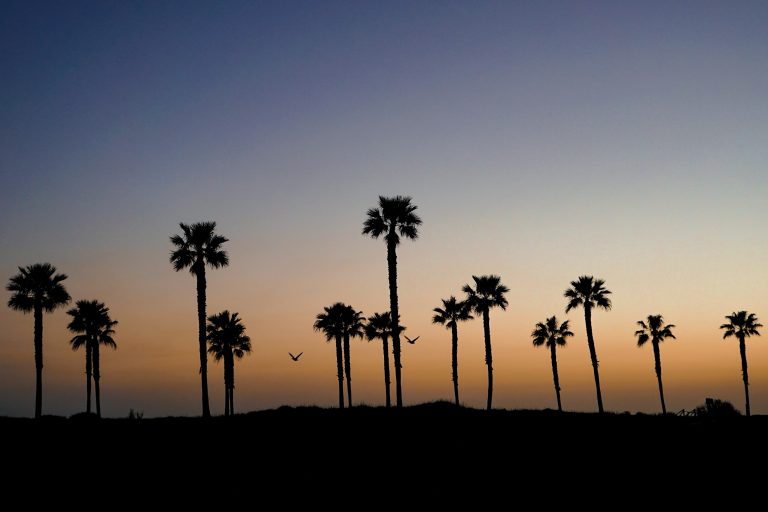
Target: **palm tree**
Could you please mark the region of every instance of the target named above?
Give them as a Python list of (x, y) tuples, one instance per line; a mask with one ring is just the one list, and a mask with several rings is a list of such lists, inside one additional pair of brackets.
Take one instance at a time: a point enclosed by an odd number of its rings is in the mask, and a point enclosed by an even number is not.
[(342, 345), (342, 339), (344, 335), (344, 328), (343, 319), (346, 307), (343, 303), (338, 302), (329, 307), (324, 307), (324, 311), (316, 316), (316, 320), (313, 325), (313, 329), (317, 331), (323, 332), (328, 342), (335, 338), (336, 345), (337, 373), (339, 389), (339, 408), (344, 409), (344, 394), (343, 381), (344, 377), (343, 368)]
[(216, 361), (224, 360), (225, 402), (225, 416), (234, 415), (234, 360), (243, 358), (245, 354), (251, 352), (251, 342), (249, 336), (245, 335), (245, 327), (241, 322), (237, 312), (230, 314), (229, 310), (224, 311), (208, 317), (207, 334), (209, 345), (208, 351)]
[(357, 311), (351, 306), (345, 306), (342, 319), (343, 329), (343, 341), (344, 359), (347, 387), (347, 393), (348, 407), (352, 408), (351, 367), (351, 358), (349, 341), (351, 337), (358, 337), (362, 338), (364, 333), (364, 318), (361, 311)]
[(67, 329), (76, 334), (70, 341), (73, 351), (83, 347), (85, 351), (87, 413), (91, 413), (91, 380), (94, 380), (96, 395), (96, 415), (101, 417), (100, 396), (100, 357), (99, 346), (104, 345), (116, 349), (116, 344), (112, 336), (115, 332), (113, 328), (118, 322), (111, 319), (109, 315), (109, 309), (104, 304), (95, 300), (78, 300), (75, 307), (66, 312), (72, 318)]
[(392, 326), (391, 317), (389, 312), (375, 313), (366, 320), (365, 331), (366, 338), (370, 341), (378, 338), (382, 340), (383, 353), (384, 375), (386, 406), (387, 408), (391, 407), (390, 386), (390, 376), (388, 346), (388, 341), (392, 334)]
[(655, 362), (655, 370), (657, 378), (662, 409), (662, 413), (666, 415), (666, 408), (663, 389), (662, 378), (662, 373), (659, 343), (663, 341), (667, 338), (676, 339), (671, 330), (676, 326), (673, 324), (665, 324), (662, 315), (649, 315), (646, 321), (638, 321), (637, 324), (641, 328), (634, 333), (637, 338), (638, 347), (640, 347), (650, 340), (653, 347)]
[(221, 247), (228, 239), (215, 233), (216, 222), (202, 222), (189, 225), (180, 223), (183, 235), (173, 235), (170, 239), (174, 247), (169, 258), (176, 272), (186, 268), (196, 277), (197, 290), (198, 337), (199, 349), (202, 401), (202, 417), (210, 417), (207, 380), (206, 329), (206, 265), (214, 269), (227, 266), (229, 262), (227, 253)]
[(397, 288), (397, 261), (396, 248), (399, 244), (401, 237), (414, 240), (418, 237), (418, 227), (423, 221), (414, 213), (418, 206), (411, 204), (412, 198), (403, 196), (387, 197), (379, 196), (379, 206), (368, 210), (362, 233), (376, 239), (383, 235), (387, 248), (388, 277), (389, 283), (390, 313), (392, 321), (392, 333), (396, 386), (396, 399), (397, 407), (402, 407), (401, 363), (400, 322)]
[(735, 335), (739, 341), (742, 369), (742, 373), (745, 393), (746, 405), (746, 415), (751, 416), (748, 385), (748, 371), (746, 353), (745, 339), (753, 335), (760, 336), (758, 329), (764, 326), (759, 323), (755, 314), (744, 311), (739, 311), (726, 316), (728, 323), (723, 324), (719, 327), (725, 330), (723, 337), (724, 339)]
[(559, 325), (555, 315), (545, 321), (537, 323), (534, 330), (531, 334), (534, 347), (546, 345), (550, 349), (553, 378), (559, 412), (562, 412), (562, 408), (560, 392), (561, 391), (558, 372), (556, 352), (556, 346), (566, 346), (568, 336), (572, 338), (573, 334), (569, 329), (569, 321), (567, 320)]
[(66, 305), (71, 299), (62, 283), (68, 276), (64, 274), (57, 274), (57, 269), (49, 263), (42, 263), (19, 268), (19, 273), (9, 279), (7, 290), (13, 293), (8, 302), (8, 308), (26, 313), (33, 312), (34, 322), (34, 348), (36, 375), (35, 418), (40, 418), (42, 411), (42, 382), (43, 360), (43, 312), (53, 312), (56, 308)]
[(492, 408), (493, 383), (492, 355), (489, 312), (491, 308), (498, 307), (505, 311), (508, 303), (504, 294), (508, 292), (509, 288), (500, 283), (500, 276), (494, 275), (485, 275), (480, 277), (472, 276), (475, 283), (475, 289), (467, 283), (462, 289), (467, 295), (466, 302), (469, 309), (482, 316), (484, 333), (485, 349), (485, 357), (488, 374), (488, 383), (487, 406), (488, 411)]
[(583, 306), (584, 312), (588, 343), (595, 381), (598, 407), (600, 413), (604, 412), (599, 376), (598, 363), (591, 322), (592, 309), (598, 307), (607, 310), (611, 310), (611, 300), (606, 296), (612, 293), (604, 287), (604, 280), (584, 275), (571, 282), (571, 287), (564, 292), (564, 296), (569, 300), (566, 309), (566, 313), (579, 306)]
[(460, 404), (459, 398), (458, 375), (458, 333), (457, 328), (458, 322), (472, 319), (466, 302), (457, 300), (453, 295), (446, 299), (442, 299), (443, 308), (433, 308), (434, 314), (432, 322), (441, 324), (451, 329), (452, 349), (452, 376), (456, 406)]

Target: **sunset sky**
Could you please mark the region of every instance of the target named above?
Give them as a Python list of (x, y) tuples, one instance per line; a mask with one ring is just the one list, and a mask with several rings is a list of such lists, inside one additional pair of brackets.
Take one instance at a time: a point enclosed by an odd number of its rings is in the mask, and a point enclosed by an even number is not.
[[(615, 308), (593, 316), (606, 410), (660, 411), (651, 347), (636, 348), (634, 322), (656, 312), (675, 325), (677, 338), (661, 346), (667, 408), (675, 412), (716, 396), (744, 409), (738, 342), (719, 331), (724, 315), (743, 308), (768, 321), (768, 2), (614, 2), (314, 2), (127, 2), (9, 2), (0, 4), (0, 271), (4, 286), (20, 265), (48, 261), (70, 277), (65, 284), (73, 298), (104, 300), (117, 321), (118, 350), (101, 352), (103, 414), (124, 417), (131, 407), (151, 416), (200, 414), (195, 283), (189, 272), (174, 272), (167, 259), (178, 223), (214, 220), (226, 238), (231, 266), (208, 273), (208, 312), (239, 311), (253, 341), (253, 354), (236, 364), (235, 406), (240, 411), (304, 404), (336, 405), (335, 348), (311, 328), (316, 313), (340, 300), (369, 315), (389, 309), (385, 242), (361, 236), (362, 222), (379, 195), (411, 195), (423, 220), (419, 239), (398, 249), (401, 320), (419, 341), (403, 347), (405, 404), (452, 397), (449, 330), (431, 324), (432, 309), (476, 275), (494, 273), (510, 288), (508, 310), (491, 312), (497, 408), (555, 408), (549, 353), (530, 344), (534, 324), (554, 314), (570, 319), (575, 335), (558, 356), (564, 409), (586, 411), (597, 409), (581, 308), (566, 315), (563, 291), (582, 273), (604, 278)], [(70, 350), (66, 307), (44, 317), (44, 413), (69, 415), (85, 409), (84, 353)], [(31, 416), (34, 409), (33, 318), (1, 307), (0, 320), (0, 415)], [(482, 408), (487, 390), (480, 320), (459, 325), (459, 373), (462, 401)], [(380, 344), (352, 341), (354, 401), (379, 406), (384, 400)], [(768, 336), (747, 340), (753, 413), (768, 414)], [(223, 369), (209, 362), (212, 413), (223, 413)], [(305, 352), (297, 364), (287, 352)]]

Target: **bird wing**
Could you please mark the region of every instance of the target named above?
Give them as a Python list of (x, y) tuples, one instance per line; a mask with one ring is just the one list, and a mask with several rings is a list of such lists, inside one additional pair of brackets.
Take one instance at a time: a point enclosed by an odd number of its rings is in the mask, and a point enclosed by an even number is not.
[(297, 360), (302, 356), (303, 352), (302, 352), (296, 356), (296, 360)]
[(296, 356), (295, 356), (291, 353), (289, 351), (289, 356), (293, 359), (295, 360), (296, 358)]

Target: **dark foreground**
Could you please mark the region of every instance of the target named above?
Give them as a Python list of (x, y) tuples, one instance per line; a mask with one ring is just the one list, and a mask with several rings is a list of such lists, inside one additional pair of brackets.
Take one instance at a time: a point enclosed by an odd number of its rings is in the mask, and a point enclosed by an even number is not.
[(483, 411), (436, 403), (396, 410), (362, 407), (351, 410), (288, 407), (205, 421), (198, 418), (127, 419), (47, 418), (40, 420), (0, 418), (3, 445), (2, 465), (8, 472), (3, 487), (8, 490), (32, 483), (40, 484), (41, 497), (63, 496), (75, 503), (95, 493), (107, 497), (109, 504), (133, 502), (140, 508), (150, 499), (154, 503), (232, 505), (242, 499), (286, 500), (282, 507), (272, 504), (265, 509), (286, 508), (295, 501), (324, 504), (356, 499), (343, 508), (364, 510), (392, 500), (407, 505), (474, 503), (500, 504), (508, 510), (514, 502), (529, 510), (535, 502), (547, 509), (556, 503), (616, 506), (623, 508), (660, 500), (665, 504), (720, 503), (731, 507), (761, 494), (768, 475), (768, 417), (705, 419), (688, 417), (617, 414), (598, 415), (547, 411)]

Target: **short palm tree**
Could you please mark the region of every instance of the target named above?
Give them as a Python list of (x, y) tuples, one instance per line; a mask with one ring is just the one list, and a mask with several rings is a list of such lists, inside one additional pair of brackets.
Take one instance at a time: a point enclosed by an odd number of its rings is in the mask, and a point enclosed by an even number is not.
[(229, 262), (227, 253), (221, 248), (228, 239), (215, 233), (216, 222), (202, 222), (189, 225), (180, 222), (182, 235), (174, 235), (170, 238), (173, 248), (169, 259), (175, 271), (179, 271), (186, 268), (196, 277), (197, 285), (198, 346), (199, 350), (202, 403), (202, 417), (210, 417), (210, 412), (207, 381), (206, 328), (206, 266), (216, 269), (227, 266)]
[(116, 345), (112, 336), (114, 332), (113, 327), (118, 324), (109, 317), (109, 309), (104, 304), (95, 300), (78, 300), (75, 307), (66, 312), (72, 318), (67, 327), (75, 335), (70, 341), (73, 351), (83, 347), (85, 351), (86, 395), (86, 412), (91, 413), (91, 381), (93, 377), (96, 389), (97, 416), (101, 417), (99, 380), (100, 374), (100, 366), (99, 345), (105, 345), (116, 349)]
[(676, 339), (671, 330), (676, 326), (673, 324), (665, 324), (662, 315), (649, 315), (646, 321), (638, 321), (637, 325), (641, 328), (634, 333), (637, 338), (638, 348), (650, 340), (652, 344), (653, 348), (655, 363), (655, 370), (657, 378), (662, 409), (662, 413), (666, 415), (666, 409), (662, 379), (662, 371), (659, 344), (667, 338)]
[(566, 309), (566, 313), (579, 306), (584, 307), (584, 312), (588, 344), (594, 375), (599, 413), (604, 413), (599, 375), (598, 362), (592, 328), (591, 316), (593, 308), (611, 309), (611, 300), (606, 296), (612, 293), (604, 287), (604, 280), (584, 275), (571, 282), (571, 287), (564, 292), (564, 296), (569, 300)]
[(216, 361), (224, 360), (225, 400), (225, 416), (234, 415), (234, 394), (235, 380), (234, 363), (235, 359), (242, 359), (244, 355), (251, 352), (251, 340), (245, 333), (245, 328), (237, 312), (231, 313), (227, 310), (208, 317), (208, 323), (206, 328), (209, 345), (208, 351)]
[(758, 329), (764, 326), (759, 323), (755, 314), (744, 311), (739, 311), (726, 316), (728, 323), (723, 324), (719, 327), (724, 330), (723, 339), (734, 336), (739, 340), (743, 380), (745, 393), (746, 407), (746, 415), (751, 416), (748, 385), (748, 370), (746, 352), (745, 339), (752, 336), (759, 336), (760, 334)]
[(52, 312), (59, 307), (66, 305), (71, 299), (62, 283), (68, 276), (64, 274), (57, 274), (57, 269), (49, 263), (41, 263), (19, 268), (19, 273), (10, 278), (7, 288), (12, 294), (8, 302), (8, 308), (26, 313), (32, 312), (34, 320), (34, 351), (36, 374), (35, 418), (39, 418), (42, 413), (42, 389), (43, 353), (43, 312)]
[(362, 233), (376, 239), (383, 235), (387, 248), (388, 277), (389, 285), (390, 313), (393, 326), (392, 333), (396, 388), (396, 399), (397, 407), (402, 407), (402, 403), (400, 323), (397, 287), (397, 260), (396, 249), (400, 242), (401, 237), (413, 240), (418, 238), (418, 227), (423, 221), (414, 213), (418, 207), (412, 203), (412, 197), (401, 196), (389, 197), (379, 196), (379, 206), (368, 210)]
[(458, 322), (465, 321), (472, 319), (466, 302), (457, 300), (453, 295), (446, 299), (442, 299), (442, 308), (433, 308), (434, 314), (431, 322), (443, 325), (447, 328), (451, 329), (452, 351), (452, 376), (455, 401), (456, 405), (460, 405), (459, 396), (458, 373)]
[(318, 314), (313, 325), (314, 330), (322, 332), (325, 336), (327, 341), (335, 340), (336, 346), (337, 370), (338, 384), (339, 406), (340, 410), (344, 408), (344, 388), (343, 383), (344, 377), (342, 347), (342, 341), (345, 329), (343, 323), (346, 306), (345, 304), (338, 302), (331, 306), (325, 307), (323, 312)]
[(343, 327), (344, 331), (343, 340), (344, 359), (347, 388), (347, 395), (348, 407), (352, 408), (351, 367), (350, 338), (358, 337), (362, 338), (364, 334), (364, 318), (361, 311), (357, 311), (351, 306), (345, 306), (343, 316)]
[(567, 342), (567, 338), (574, 335), (569, 329), (569, 321), (567, 320), (559, 324), (555, 316), (547, 318), (544, 322), (537, 323), (534, 330), (531, 334), (534, 347), (545, 346), (550, 349), (554, 386), (555, 387), (558, 410), (562, 412), (559, 377), (558, 371), (556, 350), (557, 346), (565, 346)]
[(505, 311), (508, 304), (505, 294), (510, 290), (500, 282), (500, 276), (494, 275), (487, 275), (483, 276), (472, 276), (475, 283), (474, 288), (467, 283), (462, 289), (467, 295), (466, 302), (469, 309), (477, 314), (482, 315), (483, 321), (485, 348), (485, 359), (487, 367), (488, 379), (487, 410), (492, 409), (493, 383), (492, 355), (489, 312), (491, 308), (499, 307)]
[(376, 313), (369, 317), (365, 326), (365, 335), (368, 340), (381, 339), (382, 341), (383, 355), (384, 373), (385, 393), (386, 407), (391, 408), (389, 355), (388, 350), (388, 341), (392, 334), (392, 324), (389, 311), (382, 313)]

